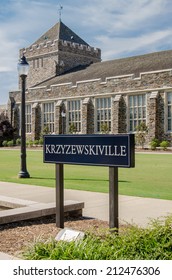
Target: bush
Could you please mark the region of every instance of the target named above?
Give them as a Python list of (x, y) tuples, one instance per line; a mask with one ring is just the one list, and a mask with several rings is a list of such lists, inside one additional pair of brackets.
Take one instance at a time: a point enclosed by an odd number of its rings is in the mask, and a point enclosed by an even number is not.
[(33, 147), (33, 141), (31, 140), (27, 140), (26, 142), (26, 146), (29, 147)]
[(49, 134), (50, 134), (50, 131), (48, 125), (44, 126), (42, 134), (44, 135)]
[(8, 142), (9, 141), (5, 140), (2, 142), (2, 146), (7, 147), (8, 146)]
[(39, 140), (34, 140), (33, 144), (36, 146), (40, 145), (39, 144)]
[(171, 228), (172, 224), (172, 216), (168, 216), (164, 222), (158, 220), (152, 221), (150, 225), (146, 228), (142, 228), (135, 226), (122, 227), (118, 236), (115, 232), (110, 233), (108, 232), (97, 233), (87, 232), (83, 240), (75, 242), (68, 242), (60, 241), (58, 242), (53, 239), (45, 241), (39, 241), (33, 244), (23, 253), (23, 258), (31, 260), (47, 260), (45, 259), (54, 260), (172, 260), (172, 232)]
[(73, 123), (71, 123), (69, 127), (69, 133), (72, 134), (76, 133), (77, 132), (77, 128), (75, 124)]
[(30, 140), (29, 139), (28, 144), (30, 147), (33, 147), (33, 142), (34, 141)]
[(107, 122), (103, 123), (101, 125), (101, 133), (104, 134), (108, 134), (109, 132), (109, 127), (107, 123)]
[(157, 138), (153, 138), (151, 142), (150, 143), (151, 148), (152, 150), (156, 150), (157, 146), (158, 148), (160, 144), (158, 139)]
[(165, 140), (160, 143), (160, 147), (164, 149), (162, 150), (167, 150), (168, 146), (169, 146), (169, 142), (166, 140)]
[(17, 139), (16, 140), (16, 145), (19, 145), (17, 146), (21, 145), (21, 139), (19, 138)]
[(7, 142), (7, 146), (10, 147), (14, 146), (14, 142), (15, 141), (11, 140)]
[(39, 145), (41, 145), (42, 147), (43, 143), (43, 138), (40, 138), (39, 141)]

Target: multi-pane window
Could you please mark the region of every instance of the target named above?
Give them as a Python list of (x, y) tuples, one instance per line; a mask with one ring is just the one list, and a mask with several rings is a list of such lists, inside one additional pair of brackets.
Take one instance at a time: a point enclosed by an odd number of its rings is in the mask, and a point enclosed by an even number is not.
[(72, 101), (68, 101), (68, 122), (69, 128), (68, 126), (68, 131), (72, 133), (75, 132), (80, 132), (81, 130), (81, 104), (80, 100), (70, 100)]
[(31, 105), (29, 104), (27, 104), (25, 108), (25, 121), (26, 133), (31, 133)]
[(41, 67), (43, 67), (44, 63), (43, 58), (39, 58), (41, 59), (38, 58), (37, 59), (33, 59), (33, 69)]
[(49, 129), (47, 130), (51, 133), (55, 132), (54, 131), (54, 104), (53, 102), (51, 103), (44, 103), (43, 106), (43, 128), (45, 128), (45, 127)]
[(168, 131), (172, 131), (172, 93), (168, 93), (167, 96), (167, 103), (168, 108), (167, 111), (168, 109), (167, 120), (167, 129)]
[(143, 95), (139, 95), (129, 96), (129, 130), (130, 132), (134, 132), (135, 131), (137, 126), (141, 123), (144, 122), (146, 123), (146, 96), (145, 94)]
[(103, 131), (110, 132), (111, 130), (111, 98), (109, 97), (107, 98), (97, 98), (96, 101), (96, 128), (97, 132), (101, 132)]

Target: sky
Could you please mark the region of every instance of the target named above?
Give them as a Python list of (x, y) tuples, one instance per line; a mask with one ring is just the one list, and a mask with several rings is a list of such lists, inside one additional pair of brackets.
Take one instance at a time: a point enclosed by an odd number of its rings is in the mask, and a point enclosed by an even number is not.
[(62, 6), (61, 15), (61, 21), (71, 29), (91, 46), (100, 48), (102, 52), (102, 61), (109, 60), (131, 56), (140, 55), (153, 52), (172, 49), (172, 22), (171, 18), (172, 10), (172, 0), (58, 0), (1, 0), (0, 3), (0, 105), (7, 103), (10, 90), (18, 90), (18, 82), (17, 65), (19, 57), (19, 49), (30, 46), (35, 41), (50, 28), (59, 21), (59, 12), (60, 6)]

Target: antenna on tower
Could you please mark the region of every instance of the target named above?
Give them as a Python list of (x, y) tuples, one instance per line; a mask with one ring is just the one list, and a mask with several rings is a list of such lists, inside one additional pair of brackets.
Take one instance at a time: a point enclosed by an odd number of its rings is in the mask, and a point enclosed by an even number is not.
[(59, 10), (59, 20), (61, 23), (61, 12), (63, 8), (63, 7), (60, 3), (59, 7), (58, 12)]

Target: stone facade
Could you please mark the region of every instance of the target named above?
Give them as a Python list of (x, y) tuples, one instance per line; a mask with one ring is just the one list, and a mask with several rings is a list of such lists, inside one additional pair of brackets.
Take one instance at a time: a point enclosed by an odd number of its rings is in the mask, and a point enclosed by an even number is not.
[(37, 45), (33, 45), (29, 48), (23, 49), (20, 50), (20, 56), (25, 55), (30, 66), (30, 71), (28, 75), (27, 82), (27, 86), (31, 87), (53, 77), (57, 75), (62, 74), (78, 66), (84, 65), (88, 65), (92, 63), (100, 61), (101, 54), (99, 49), (95, 49), (88, 46), (81, 46), (77, 44), (56, 39), (56, 40), (52, 41), (48, 41), (48, 42)]
[[(26, 104), (31, 104), (31, 132), (27, 133), (27, 137), (33, 140), (39, 138), (43, 130), (44, 120), (43, 104), (48, 103), (53, 103), (54, 129), (53, 133), (58, 134), (63, 133), (69, 133), (70, 112), (69, 107), (69, 102), (79, 100), (81, 106), (78, 113), (76, 107), (74, 113), (77, 119), (80, 113), (80, 129), (78, 133), (86, 134), (101, 133), (97, 129), (97, 117), (96, 99), (110, 98), (111, 102), (111, 128), (109, 133), (134, 133), (130, 129), (130, 119), (129, 100), (130, 96), (145, 96), (146, 102), (145, 108), (146, 112), (145, 122), (148, 128), (147, 144), (154, 138), (171, 140), (171, 131), (168, 130), (167, 101), (167, 93), (172, 92), (172, 62), (171, 67), (166, 64), (162, 70), (161, 63), (155, 66), (153, 62), (146, 72), (145, 70), (148, 64), (139, 64), (139, 58), (127, 59), (119, 60), (120, 65), (124, 62), (126, 69), (126, 74), (113, 75), (117, 70), (116, 66), (119, 62), (111, 61), (106, 63), (101, 62), (101, 51), (88, 46), (57, 39), (53, 41), (34, 45), (28, 48), (20, 50), (20, 55), (24, 53), (30, 65), (30, 70), (27, 81), (28, 89), (26, 93)], [(8, 107), (9, 116), (13, 121), (14, 126), (18, 126), (21, 97), (20, 96), (20, 91), (15, 92), (11, 92)], [(149, 61), (151, 58), (150, 54), (145, 56), (143, 61)], [(106, 69), (109, 75), (109, 68), (111, 68), (111, 76), (106, 76)], [(11, 99), (15, 105), (11, 111)], [(100, 77), (97, 77), (97, 73), (99, 73), (102, 68)], [(93, 72), (92, 79), (87, 79)], [(144, 69), (144, 72), (139, 72), (139, 69)], [(82, 65), (82, 69), (75, 69)], [(62, 116), (62, 112), (65, 112), (65, 117)], [(138, 73), (135, 76), (134, 70)], [(168, 54), (161, 53), (163, 56)], [(81, 76), (83, 80), (79, 80)], [(93, 62), (96, 65), (92, 66)], [(141, 56), (140, 61), (143, 60)]]
[[(27, 58), (27, 60), (30, 66), (30, 69), (27, 80), (27, 86), (31, 87), (55, 76), (60, 75), (76, 67), (81, 66), (86, 66), (92, 63), (101, 61), (101, 53), (100, 49), (91, 47), (89, 45), (85, 45), (77, 43), (78, 42), (87, 44), (61, 22), (60, 22), (52, 28), (41, 38), (36, 42), (28, 48), (24, 48), (20, 50), (20, 57), (24, 54)], [(73, 41), (67, 41), (60, 38), (66, 38), (65, 33), (70, 34), (69, 38), (73, 37)], [(48, 40), (50, 36), (53, 40)], [(53, 33), (58, 33), (56, 34), (53, 37)], [(20, 87), (20, 81), (19, 84)]]

